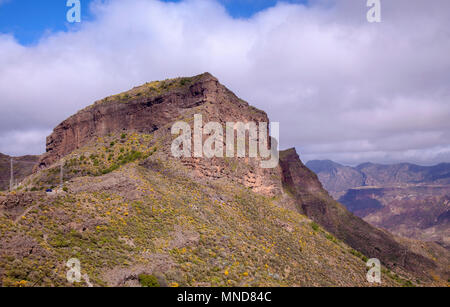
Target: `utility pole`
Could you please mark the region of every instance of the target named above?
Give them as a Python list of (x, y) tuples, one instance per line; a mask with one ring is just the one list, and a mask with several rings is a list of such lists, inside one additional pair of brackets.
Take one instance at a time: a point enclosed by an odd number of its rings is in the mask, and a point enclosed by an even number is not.
[(13, 164), (13, 158), (11, 158), (11, 162), (10, 171), (11, 171), (10, 178), (10, 191), (14, 190), (13, 189), (14, 183), (14, 179)]
[(60, 176), (60, 180), (61, 188), (63, 188), (63, 172), (64, 164), (64, 160), (61, 160)]

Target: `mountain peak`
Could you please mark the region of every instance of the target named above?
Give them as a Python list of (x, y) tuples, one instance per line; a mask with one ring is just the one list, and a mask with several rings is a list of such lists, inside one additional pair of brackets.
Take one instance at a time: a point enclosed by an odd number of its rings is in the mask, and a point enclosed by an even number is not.
[(295, 147), (287, 149), (286, 150), (280, 151), (280, 157), (282, 157), (284, 159), (290, 158), (299, 159), (299, 156), (297, 152)]
[[(219, 122), (232, 121), (243, 121), (268, 122), (267, 115), (262, 111), (250, 106), (244, 101), (240, 99), (218, 81), (212, 74), (207, 72), (193, 77), (182, 77), (160, 81), (149, 82), (122, 93), (107, 97), (82, 110), (67, 119), (57, 126), (47, 140), (46, 154), (42, 158), (39, 168), (45, 168), (86, 143), (93, 138), (124, 131), (133, 131), (151, 133), (186, 116), (190, 112), (194, 110), (205, 110), (205, 115), (210, 114), (210, 121), (214, 120)], [(212, 109), (207, 105), (215, 105)]]
[(218, 81), (218, 79), (210, 73), (209, 72), (205, 72), (201, 74), (194, 77), (194, 78), (196, 77), (202, 80), (211, 81), (211, 80), (216, 81)]

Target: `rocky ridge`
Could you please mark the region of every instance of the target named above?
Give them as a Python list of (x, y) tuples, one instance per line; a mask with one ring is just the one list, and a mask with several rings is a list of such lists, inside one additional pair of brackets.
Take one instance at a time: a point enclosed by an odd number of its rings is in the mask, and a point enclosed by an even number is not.
[[(97, 102), (61, 123), (47, 140), (47, 152), (40, 161), (40, 168), (22, 182), (22, 190), (0, 196), (0, 229), (2, 236), (0, 255), (0, 275), (3, 285), (22, 284), (67, 285), (63, 275), (66, 260), (75, 256), (80, 259), (92, 283), (96, 285), (137, 285), (140, 274), (152, 274), (161, 285), (205, 286), (209, 285), (228, 286), (285, 286), (368, 285), (365, 278), (367, 258), (378, 257), (383, 261), (385, 277), (383, 285), (445, 285), (448, 274), (444, 263), (433, 258), (435, 246), (420, 248), (415, 251), (407, 244), (357, 218), (330, 197), (313, 173), (306, 168), (294, 150), (282, 151), (279, 167), (272, 169), (260, 169), (261, 158), (202, 159), (198, 158), (173, 159), (169, 148), (173, 139), (170, 129), (174, 121), (183, 120), (192, 124), (193, 114), (202, 114), (205, 122), (268, 121), (267, 115), (237, 97), (207, 73), (191, 78), (181, 78), (151, 83)], [(60, 164), (64, 169), (64, 187), (58, 188)], [(29, 191), (49, 188), (56, 188), (53, 194)]]

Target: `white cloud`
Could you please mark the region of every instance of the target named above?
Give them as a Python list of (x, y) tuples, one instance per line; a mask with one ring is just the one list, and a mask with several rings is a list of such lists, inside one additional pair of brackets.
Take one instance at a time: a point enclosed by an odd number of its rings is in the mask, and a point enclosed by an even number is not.
[[(355, 163), (367, 160), (384, 162), (405, 160), (423, 163), (450, 160), (448, 148), (450, 141), (450, 105), (449, 101), (450, 39), (449, 0), (383, 1), (381, 24), (369, 24), (365, 19), (365, 1), (315, 0), (308, 6), (281, 3), (248, 19), (232, 19), (221, 5), (213, 1), (191, 0), (181, 3), (165, 3), (149, 0), (112, 1), (98, 2), (92, 7), (96, 17), (94, 22), (83, 22), (77, 31), (57, 33), (46, 37), (35, 47), (22, 47), (10, 36), (0, 34), (0, 129), (2, 137), (0, 152), (13, 153), (36, 153), (44, 149), (46, 131), (78, 110), (105, 96), (122, 91), (151, 80), (210, 72), (237, 94), (268, 113), (271, 119), (281, 122), (281, 146), (297, 146), (306, 159), (329, 158), (348, 163)], [(39, 131), (39, 146), (21, 143), (9, 131)]]
[[(38, 148), (39, 149), (45, 146), (45, 139), (43, 140), (43, 136), (48, 135), (52, 130), (37, 130), (27, 129), (29, 130), (19, 131), (12, 130), (0, 133), (0, 148), (8, 148), (8, 154), (17, 156), (22, 155), (29, 154), (33, 154), (33, 151), (28, 150), (29, 148), (34, 149)], [(39, 151), (36, 152), (39, 153)]]

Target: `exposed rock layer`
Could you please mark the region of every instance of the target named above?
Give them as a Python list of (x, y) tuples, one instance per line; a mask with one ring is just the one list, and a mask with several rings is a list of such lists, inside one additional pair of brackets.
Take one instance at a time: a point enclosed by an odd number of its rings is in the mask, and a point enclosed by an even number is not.
[[(47, 140), (47, 151), (40, 161), (40, 169), (48, 167), (63, 157), (84, 145), (95, 138), (105, 136), (112, 133), (129, 132), (155, 133), (161, 141), (160, 145), (167, 155), (171, 155), (170, 151), (172, 139), (170, 134), (171, 126), (174, 122), (182, 120), (191, 124), (195, 114), (202, 114), (204, 123), (215, 121), (223, 125), (227, 122), (240, 122), (269, 123), (266, 113), (251, 106), (246, 102), (240, 99), (219, 82), (215, 77), (208, 73), (204, 74), (190, 78), (181, 78), (143, 85), (125, 93), (104, 99), (70, 117), (57, 126)], [(199, 175), (214, 178), (227, 178), (235, 180), (254, 190), (263, 194), (272, 196), (281, 193), (281, 183), (274, 178), (279, 178), (279, 168), (269, 169), (262, 169), (259, 164), (260, 159), (240, 159), (246, 163), (236, 164), (230, 168), (230, 161), (226, 159), (202, 159), (186, 158), (182, 161)]]
[(182, 117), (185, 110), (210, 102), (219, 104), (223, 102), (239, 104), (239, 99), (233, 95), (210, 74), (206, 73), (185, 81), (181, 80), (172, 81), (178, 84), (164, 84), (159, 86), (165, 88), (163, 93), (160, 88), (143, 86), (121, 95), (109, 97), (81, 111), (64, 121), (56, 127), (51, 135), (47, 138), (46, 153), (40, 161), (40, 167), (47, 167), (62, 157), (85, 144), (94, 137), (104, 136), (110, 133), (121, 131), (153, 132), (168, 123)]

